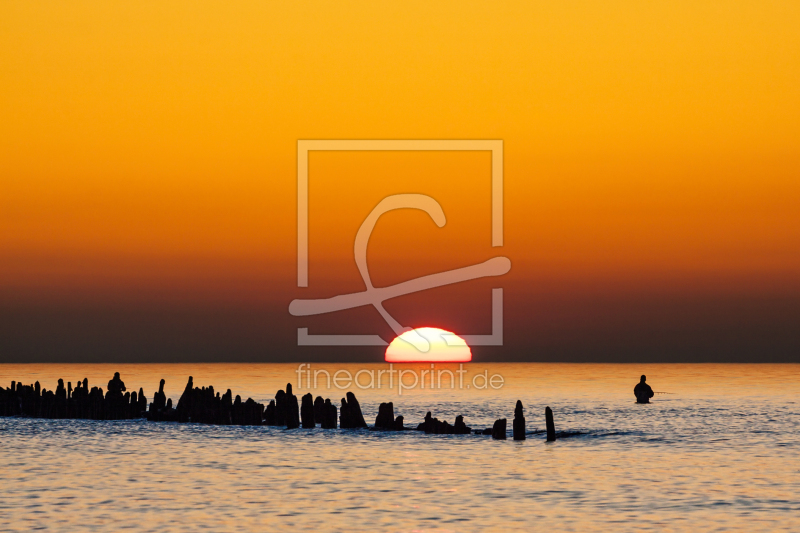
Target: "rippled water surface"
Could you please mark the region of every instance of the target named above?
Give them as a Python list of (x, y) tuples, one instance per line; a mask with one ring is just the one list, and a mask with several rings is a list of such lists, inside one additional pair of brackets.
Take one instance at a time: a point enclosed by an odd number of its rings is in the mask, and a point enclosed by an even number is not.
[[(526, 410), (528, 440), (495, 441), (483, 436), (448, 436), (344, 430), (286, 430), (264, 427), (224, 427), (133, 421), (105, 422), (0, 418), (0, 531), (108, 531), (481, 531), (485, 530), (620, 531), (800, 531), (800, 365), (648, 365), (468, 364), (466, 383), (485, 370), (504, 377), (502, 389), (448, 388), (406, 391), (353, 388), (371, 425), (380, 401), (392, 401), (409, 426), (419, 423), (427, 410), (451, 422), (460, 413), (472, 428), (484, 428), (500, 417), (513, 418), (514, 401), (521, 398)], [(296, 365), (0, 365), (0, 383), (7, 387), (13, 379), (54, 389), (58, 377), (74, 382), (87, 376), (91, 385), (103, 385), (118, 370), (129, 389), (142, 387), (150, 399), (161, 377), (167, 380), (166, 393), (176, 402), (190, 374), (196, 386), (207, 385), (265, 402), (290, 380), (298, 394)], [(651, 405), (636, 405), (631, 391), (643, 372), (655, 390), (673, 393), (657, 396)], [(545, 405), (553, 407), (557, 430), (579, 433), (546, 445), (542, 434)], [(385, 369), (385, 365), (311, 365), (331, 370)], [(344, 391), (320, 389), (313, 392), (338, 401)]]

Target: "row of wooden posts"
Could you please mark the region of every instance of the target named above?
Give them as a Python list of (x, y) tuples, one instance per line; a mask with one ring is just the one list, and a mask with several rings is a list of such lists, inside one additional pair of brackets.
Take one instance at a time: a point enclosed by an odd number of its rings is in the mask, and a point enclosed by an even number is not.
[[(14, 416), (38, 418), (109, 420), (144, 418), (156, 422), (198, 423), (224, 425), (264, 425), (284, 427), (288, 429), (320, 427), (326, 429), (354, 429), (363, 428), (390, 431), (416, 430), (431, 434), (483, 434), (499, 440), (507, 438), (507, 422), (505, 418), (496, 420), (491, 428), (474, 431), (465, 424), (462, 416), (457, 416), (453, 425), (435, 418), (428, 411), (423, 422), (414, 428), (405, 426), (403, 416), (395, 417), (393, 402), (380, 403), (374, 426), (369, 428), (363, 416), (359, 402), (352, 392), (347, 392), (338, 409), (330, 400), (308, 393), (303, 396), (299, 405), (290, 383), (285, 390), (279, 390), (266, 406), (249, 398), (243, 402), (239, 394), (234, 398), (229, 388), (222, 396), (211, 387), (195, 387), (191, 375), (176, 407), (165, 395), (163, 378), (149, 406), (143, 390), (128, 392), (119, 374), (115, 373), (104, 394), (101, 387), (89, 388), (87, 379), (77, 382), (76, 389), (59, 378), (56, 391), (46, 390), (37, 382), (28, 386), (12, 380), (10, 388), (0, 388), (0, 416)], [(518, 400), (515, 407), (512, 430), (513, 440), (526, 440), (526, 424), (522, 403)], [(552, 409), (545, 407), (546, 441), (556, 441)]]

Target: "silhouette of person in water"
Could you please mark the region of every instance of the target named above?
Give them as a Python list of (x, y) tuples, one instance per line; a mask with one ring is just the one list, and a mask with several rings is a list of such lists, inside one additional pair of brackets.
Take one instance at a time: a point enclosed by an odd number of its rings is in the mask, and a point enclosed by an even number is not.
[(646, 376), (642, 375), (639, 382), (634, 389), (634, 393), (637, 399), (637, 403), (641, 403), (644, 404), (649, 403), (649, 399), (653, 397), (654, 393), (652, 389), (646, 382)]
[(124, 382), (120, 378), (119, 372), (115, 372), (113, 379), (108, 382), (108, 392), (112, 394), (112, 396), (122, 395), (122, 392), (127, 391)]

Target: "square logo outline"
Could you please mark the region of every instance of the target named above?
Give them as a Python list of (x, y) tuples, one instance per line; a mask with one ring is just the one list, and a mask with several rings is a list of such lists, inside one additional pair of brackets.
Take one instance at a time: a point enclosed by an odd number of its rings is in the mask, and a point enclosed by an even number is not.
[[(491, 201), (492, 247), (503, 247), (503, 140), (350, 140), (298, 139), (297, 145), (297, 285), (300, 289), (308, 287), (308, 160), (310, 151), (489, 151), (491, 155)], [(297, 346), (387, 346), (387, 342), (377, 335), (351, 335), (343, 334), (313, 335), (308, 333), (308, 328), (298, 328)], [(492, 333), (488, 335), (458, 335), (470, 345), (503, 345), (503, 288), (492, 288)]]

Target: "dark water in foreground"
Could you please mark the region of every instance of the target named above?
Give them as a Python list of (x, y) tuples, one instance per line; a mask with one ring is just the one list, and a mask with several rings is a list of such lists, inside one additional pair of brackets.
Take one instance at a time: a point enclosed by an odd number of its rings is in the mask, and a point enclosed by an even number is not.
[[(222, 427), (149, 423), (142, 421), (98, 422), (0, 418), (0, 531), (106, 531), (481, 531), (485, 530), (622, 531), (800, 531), (800, 365), (673, 365), (473, 364), (466, 367), (465, 385), (484, 370), (504, 377), (502, 389), (449, 388), (404, 390), (364, 389), (352, 386), (371, 425), (380, 401), (395, 401), (395, 413), (405, 415), (406, 425), (418, 424), (427, 410), (449, 422), (459, 413), (472, 428), (485, 427), (499, 417), (512, 418), (515, 399), (524, 401), (530, 436), (525, 442), (495, 441), (483, 436), (427, 436), (416, 432), (390, 433), (344, 430), (286, 430), (264, 427)], [(198, 386), (207, 384), (264, 402), (291, 380), (298, 394), (296, 365), (0, 365), (0, 383), (7, 388), (12, 378), (54, 389), (58, 376), (73, 382), (88, 376), (91, 385), (104, 385), (117, 369), (130, 390), (142, 386), (150, 399), (161, 377), (167, 378), (167, 394), (176, 402), (190, 373)], [(644, 372), (655, 390), (672, 392), (645, 406), (634, 404), (632, 388)], [(546, 445), (541, 434), (546, 404), (554, 409), (557, 430), (581, 433)], [(386, 365), (313, 365), (311, 369), (379, 370)], [(344, 392), (322, 388), (312, 392), (338, 401)], [(423, 370), (427, 365), (400, 368)]]

